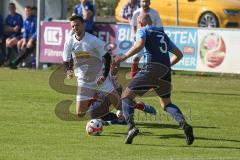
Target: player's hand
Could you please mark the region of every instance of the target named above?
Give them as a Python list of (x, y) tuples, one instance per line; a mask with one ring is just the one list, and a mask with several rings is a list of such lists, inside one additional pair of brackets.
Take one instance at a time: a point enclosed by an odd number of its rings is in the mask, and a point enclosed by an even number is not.
[(107, 78), (103, 76), (99, 76), (101, 77), (98, 77), (96, 82), (97, 84), (98, 85), (104, 84), (103, 83), (106, 79)]
[(34, 40), (31, 38), (30, 38), (26, 45), (27, 48), (32, 48), (34, 43)]
[(73, 72), (74, 74), (73, 70), (67, 70), (66, 77), (67, 75), (67, 79), (71, 80), (73, 77)]
[(19, 28), (20, 27), (16, 26), (12, 28), (14, 29), (13, 30), (14, 32), (18, 32)]
[(114, 58), (114, 62), (116, 65), (120, 63), (122, 60), (123, 62), (124, 57), (122, 56), (115, 56)]

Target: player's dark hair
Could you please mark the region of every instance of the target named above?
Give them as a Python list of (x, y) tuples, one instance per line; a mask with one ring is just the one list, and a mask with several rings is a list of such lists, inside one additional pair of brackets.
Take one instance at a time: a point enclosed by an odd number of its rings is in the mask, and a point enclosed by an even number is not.
[(9, 3), (9, 6), (12, 6), (16, 8), (15, 3)]
[(76, 15), (74, 15), (70, 17), (69, 20), (70, 21), (78, 20), (82, 23), (84, 23), (84, 20), (82, 16)]
[(36, 6), (32, 6), (31, 9), (33, 10), (37, 10), (37, 7)]
[(32, 7), (30, 6), (25, 6), (26, 9), (31, 9), (32, 11)]

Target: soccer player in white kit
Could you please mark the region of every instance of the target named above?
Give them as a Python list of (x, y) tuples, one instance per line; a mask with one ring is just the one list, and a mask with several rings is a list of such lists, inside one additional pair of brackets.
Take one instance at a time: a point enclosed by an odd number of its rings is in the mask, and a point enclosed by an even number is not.
[[(111, 60), (111, 56), (109, 52), (105, 48), (105, 43), (99, 39), (95, 36), (85, 32), (84, 23), (84, 19), (80, 16), (75, 15), (69, 18), (72, 31), (75, 33), (65, 42), (63, 54), (63, 62), (66, 73), (68, 79), (73, 79), (73, 69), (78, 82), (78, 87), (76, 101), (76, 112), (79, 117), (83, 117), (86, 113), (89, 107), (90, 102), (92, 98), (96, 93), (98, 91), (104, 92), (109, 98), (111, 102), (116, 109), (121, 110), (119, 103), (119, 96), (116, 91), (113, 85), (108, 76), (110, 68)], [(73, 58), (74, 67), (71, 67), (70, 62)]]

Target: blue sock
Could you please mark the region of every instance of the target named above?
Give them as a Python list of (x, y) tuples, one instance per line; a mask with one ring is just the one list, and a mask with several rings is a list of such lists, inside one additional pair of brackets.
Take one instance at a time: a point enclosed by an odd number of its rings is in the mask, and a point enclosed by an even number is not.
[(167, 105), (164, 109), (164, 110), (170, 114), (178, 123), (180, 126), (180, 127), (184, 127), (183, 126), (185, 122), (185, 119), (182, 113), (179, 108), (175, 105), (171, 103)]
[(125, 97), (127, 98), (123, 98), (122, 101), (122, 109), (124, 117), (128, 126), (128, 128), (129, 130), (133, 128), (135, 126), (134, 119), (134, 107), (135, 103), (134, 102), (131, 98)]

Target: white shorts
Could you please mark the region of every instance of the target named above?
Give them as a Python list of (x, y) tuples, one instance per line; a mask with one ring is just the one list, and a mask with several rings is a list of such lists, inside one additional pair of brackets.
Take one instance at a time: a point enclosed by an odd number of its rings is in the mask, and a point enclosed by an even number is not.
[(104, 82), (104, 83), (98, 86), (96, 83), (97, 82), (83, 82), (82, 79), (78, 79), (78, 87), (77, 92), (76, 101), (82, 101), (92, 99), (95, 94), (100, 91), (106, 93), (106, 95), (114, 91), (115, 89), (113, 84), (109, 77), (109, 75)]

